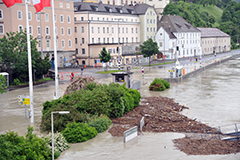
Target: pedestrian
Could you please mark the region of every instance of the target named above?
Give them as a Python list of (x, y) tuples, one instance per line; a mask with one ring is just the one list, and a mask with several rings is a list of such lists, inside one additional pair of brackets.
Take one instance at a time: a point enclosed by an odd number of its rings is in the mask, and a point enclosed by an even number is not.
[(81, 70), (81, 75), (83, 75), (83, 69), (84, 69), (82, 65)]
[(197, 57), (196, 59), (196, 63), (198, 61)]
[(71, 76), (71, 81), (73, 81), (74, 77), (74, 73), (72, 71)]

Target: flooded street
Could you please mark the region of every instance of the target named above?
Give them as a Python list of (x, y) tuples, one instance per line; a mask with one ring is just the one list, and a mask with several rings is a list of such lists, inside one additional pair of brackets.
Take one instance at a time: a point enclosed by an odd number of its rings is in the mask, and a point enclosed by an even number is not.
[[(161, 96), (173, 98), (177, 102), (190, 108), (191, 109), (181, 112), (190, 118), (197, 118), (197, 121), (200, 121), (214, 127), (229, 125), (240, 122), (240, 59), (228, 61), (220, 65), (215, 66), (188, 79), (181, 83), (172, 83), (171, 88), (162, 92), (154, 92), (148, 91), (149, 84), (151, 83), (154, 78), (161, 78), (166, 74), (166, 70), (171, 67), (161, 68), (155, 67), (145, 68), (144, 83), (145, 84), (141, 92), (142, 92), (143, 96)], [(112, 137), (106, 130), (106, 132), (99, 134), (94, 138), (86, 142), (77, 144), (70, 144), (71, 148), (61, 154), (61, 156), (57, 159), (64, 160), (84, 159), (89, 160), (95, 159), (100, 160), (104, 160), (137, 159), (170, 159), (174, 160), (179, 159), (189, 160), (196, 159), (212, 159), (210, 160), (222, 159), (235, 160), (240, 159), (240, 153), (236, 154), (222, 155), (192, 156), (188, 156), (184, 153), (176, 149), (172, 141), (173, 139), (185, 137), (183, 133), (145, 133), (139, 136), (135, 139), (125, 144), (123, 142), (123, 138)], [(0, 134), (7, 130), (14, 130), (23, 136), (26, 131), (26, 125), (24, 115), (24, 106), (20, 106), (17, 101), (18, 95), (29, 94), (28, 88), (13, 91), (0, 95), (0, 110), (1, 114), (0, 119)], [(54, 85), (39, 87), (34, 87), (35, 126), (40, 122), (42, 105), (41, 104), (47, 100), (53, 99), (54, 89)], [(134, 81), (142, 79), (140, 67), (134, 74)], [(60, 86), (59, 95), (63, 95), (66, 84)], [(106, 79), (100, 79), (100, 82), (108, 82), (113, 79), (109, 77)]]

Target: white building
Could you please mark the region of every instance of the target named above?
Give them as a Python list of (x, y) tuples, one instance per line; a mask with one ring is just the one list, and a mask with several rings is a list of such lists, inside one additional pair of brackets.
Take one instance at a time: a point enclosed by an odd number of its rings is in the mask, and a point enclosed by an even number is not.
[[(201, 31), (194, 27), (180, 16), (166, 15), (168, 16), (163, 16), (159, 22), (158, 23), (157, 32), (155, 38), (155, 40), (158, 44), (160, 55), (163, 55), (165, 58), (170, 59), (182, 58), (187, 57), (198, 56), (202, 54), (201, 45)], [(162, 56), (158, 56), (159, 59)]]

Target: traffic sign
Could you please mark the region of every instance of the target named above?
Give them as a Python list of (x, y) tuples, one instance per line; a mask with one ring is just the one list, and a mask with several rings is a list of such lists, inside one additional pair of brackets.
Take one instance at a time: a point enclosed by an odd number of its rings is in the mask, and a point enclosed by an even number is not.
[(18, 98), (18, 104), (21, 105), (28, 105), (29, 107), (30, 103), (30, 97), (25, 95), (19, 95)]

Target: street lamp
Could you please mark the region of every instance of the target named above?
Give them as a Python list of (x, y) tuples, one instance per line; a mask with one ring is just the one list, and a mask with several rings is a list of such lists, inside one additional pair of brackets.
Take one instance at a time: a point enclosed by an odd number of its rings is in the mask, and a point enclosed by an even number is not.
[(71, 112), (69, 111), (53, 111), (55, 112), (51, 112), (51, 122), (52, 136), (52, 160), (54, 160), (54, 132), (53, 119), (53, 115), (54, 113), (63, 114), (68, 114)]
[(121, 18), (115, 18), (115, 20), (118, 20), (117, 26), (118, 38), (118, 51), (117, 49), (118, 54), (118, 58), (119, 66), (118, 70), (120, 70), (120, 54), (119, 41), (119, 31), (120, 33), (119, 24), (119, 20), (123, 19)]
[(37, 38), (40, 39), (41, 51), (41, 58), (43, 59), (44, 58), (43, 53), (42, 39), (43, 38), (42, 35), (42, 29), (41, 18), (41, 14), (45, 14), (45, 12), (39, 12), (35, 13), (35, 14), (39, 15), (40, 19), (40, 37)]

